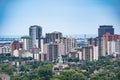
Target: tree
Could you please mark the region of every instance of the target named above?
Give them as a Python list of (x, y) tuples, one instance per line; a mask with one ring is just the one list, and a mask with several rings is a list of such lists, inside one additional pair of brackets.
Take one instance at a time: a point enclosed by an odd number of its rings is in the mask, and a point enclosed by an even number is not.
[(64, 71), (59, 74), (61, 75), (55, 75), (53, 78), (53, 80), (55, 79), (58, 80), (85, 80), (86, 78), (87, 77), (83, 74), (72, 69), (68, 70), (64, 70)]
[(17, 69), (13, 66), (9, 66), (8, 64), (0, 64), (1, 71), (0, 72), (0, 73), (4, 73), (9, 75), (13, 75), (13, 72), (17, 71), (15, 70)]
[(71, 80), (85, 80), (87, 77), (81, 73), (76, 73), (72, 75), (73, 79)]
[(29, 66), (25, 65), (20, 65), (19, 69), (20, 67), (20, 71), (25, 72), (29, 71)]
[(21, 80), (19, 75), (15, 76), (11, 76), (11, 80)]
[(51, 77), (52, 79), (52, 72), (51, 68), (40, 68), (36, 71), (40, 79), (41, 78), (43, 80), (50, 80)]

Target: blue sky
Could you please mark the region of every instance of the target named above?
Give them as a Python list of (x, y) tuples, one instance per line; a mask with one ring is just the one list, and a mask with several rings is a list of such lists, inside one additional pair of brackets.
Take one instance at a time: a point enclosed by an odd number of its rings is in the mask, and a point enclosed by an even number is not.
[(29, 26), (34, 25), (38, 25), (42, 26), (43, 30), (43, 34), (47, 33), (48, 32), (59, 31), (64, 33), (62, 34), (97, 34), (97, 30), (100, 24), (101, 25), (113, 25), (115, 29), (115, 33), (119, 34), (120, 32), (120, 1), (118, 0), (0, 0), (0, 35), (28, 35), (29, 27)]

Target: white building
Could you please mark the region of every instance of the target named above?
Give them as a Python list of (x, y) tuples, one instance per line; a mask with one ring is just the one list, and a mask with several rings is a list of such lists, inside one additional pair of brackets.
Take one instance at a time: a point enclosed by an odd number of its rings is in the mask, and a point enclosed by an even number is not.
[(32, 55), (35, 56), (33, 58), (35, 59), (33, 60), (40, 61), (40, 57), (38, 56), (41, 54), (36, 53)]
[(86, 47), (82, 47), (82, 60), (94, 61), (98, 60), (98, 46), (84, 46)]
[(1, 46), (0, 49), (0, 54), (6, 54), (11, 52), (10, 46), (4, 45), (6, 46)]
[(26, 50), (25, 49), (21, 55), (21, 57), (29, 57), (33, 58), (33, 54), (30, 52)]
[(28, 36), (23, 36), (22, 38), (21, 36), (21, 41), (23, 44), (23, 48), (24, 50), (28, 50), (32, 48), (32, 42), (30, 37)]
[(110, 55), (115, 53), (120, 54), (120, 39), (119, 39), (115, 41), (108, 41), (108, 54)]
[(93, 60), (96, 60), (94, 61), (98, 60), (98, 46), (93, 46), (93, 56), (94, 54)]
[(33, 59), (37, 61), (40, 61), (42, 59), (40, 58), (41, 50), (38, 48), (32, 48), (31, 54), (32, 52), (33, 56)]
[(115, 44), (115, 51), (119, 53), (120, 55), (120, 39), (118, 39)]
[(13, 56), (18, 57), (19, 57), (19, 51), (17, 49), (13, 51)]
[(117, 42), (113, 41), (108, 41), (108, 55), (111, 55), (116, 52), (115, 47), (115, 43)]
[(77, 52), (79, 55), (79, 59), (82, 60), (82, 51), (78, 50), (80, 51), (77, 51)]
[(77, 47), (77, 43), (76, 39), (75, 39), (71, 37), (67, 37), (69, 38), (64, 38), (63, 41), (64, 45), (65, 53), (66, 54), (72, 51)]
[(40, 40), (41, 52), (42, 54), (44, 51), (44, 40), (43, 36)]
[(92, 61), (97, 61), (98, 59), (98, 46), (83, 46), (85, 47), (76, 48), (76, 50), (74, 50), (74, 51), (69, 53), (69, 57), (72, 58), (79, 58), (79, 60), (83, 60)]

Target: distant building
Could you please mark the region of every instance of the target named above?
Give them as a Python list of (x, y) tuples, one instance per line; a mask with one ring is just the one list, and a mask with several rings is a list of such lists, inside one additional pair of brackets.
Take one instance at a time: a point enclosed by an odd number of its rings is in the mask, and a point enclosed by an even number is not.
[(17, 50), (13, 50), (12, 56), (16, 57), (20, 57), (19, 50), (15, 49)]
[(10, 80), (10, 76), (6, 74), (0, 74), (0, 80)]
[(120, 54), (120, 39), (118, 39), (114, 41), (108, 41), (108, 55), (109, 55), (116, 54), (114, 53)]
[(120, 39), (117, 39), (115, 43), (115, 51), (119, 53), (120, 55)]
[(40, 48), (32, 48), (31, 54), (32, 52), (33, 55), (33, 59), (37, 61), (40, 61), (40, 55), (41, 51)]
[(47, 60), (49, 61), (53, 61), (58, 58), (58, 56), (64, 55), (65, 51), (64, 53), (64, 44), (62, 43), (56, 43), (50, 42), (52, 43), (45, 44), (44, 47), (44, 53), (48, 54), (47, 55)]
[(88, 45), (91, 45), (98, 46), (98, 43), (99, 39), (97, 38), (89, 38), (88, 41)]
[(35, 25), (31, 26), (30, 26), (29, 30), (29, 34), (32, 41), (32, 48), (40, 48), (40, 39), (42, 35), (42, 27)]
[[(120, 39), (120, 35), (113, 35), (109, 33), (107, 33), (102, 36), (102, 41), (101, 46), (103, 50), (101, 53), (102, 54), (106, 54), (101, 56), (105, 56), (109, 54), (108, 51), (108, 41), (117, 41), (115, 40)], [(114, 45), (114, 44), (113, 43), (113, 45)]]
[(113, 35), (114, 33), (114, 29), (112, 25), (101, 25), (98, 30), (98, 37), (101, 37), (108, 32), (109, 33)]
[(45, 53), (41, 53), (40, 56), (40, 61), (47, 61), (47, 54)]
[(28, 50), (19, 50), (19, 57), (24, 57), (28, 58), (29, 57), (33, 58), (33, 53), (32, 53)]
[(73, 51), (77, 46), (77, 42), (76, 39), (75, 39), (71, 37), (67, 38), (63, 38), (64, 47), (65, 51), (65, 54), (69, 54), (68, 53)]
[(115, 41), (108, 41), (108, 45), (107, 43), (108, 49), (108, 55), (113, 55), (111, 54), (115, 53)]
[(57, 40), (62, 38), (63, 37), (61, 32), (55, 32), (57, 31), (50, 33), (46, 33), (45, 43), (55, 42)]
[(78, 58), (79, 60), (90, 61), (97, 61), (98, 59), (98, 46), (83, 46), (85, 47), (77, 48), (73, 51), (68, 53), (68, 57), (71, 58)]
[(82, 47), (82, 60), (93, 61), (99, 60), (98, 59), (98, 47), (96, 46), (85, 46), (87, 47)]
[(78, 58), (79, 60), (79, 56), (80, 54), (76, 51), (71, 51), (73, 52), (69, 52), (68, 55), (69, 58)]
[(13, 55), (13, 51), (16, 50), (22, 50), (23, 48), (23, 43), (18, 41), (13, 41), (11, 44), (11, 52)]
[(11, 53), (11, 49), (10, 46), (6, 45), (2, 46), (0, 46), (0, 54), (6, 54)]
[(57, 63), (57, 64), (53, 66), (53, 70), (52, 70), (54, 73), (61, 72), (66, 68), (69, 68), (69, 65), (67, 64)]
[(23, 44), (23, 48), (24, 50), (28, 50), (32, 48), (32, 41), (30, 37), (28, 36), (24, 36), (20, 38), (22, 39), (21, 40)]
[(43, 37), (41, 37), (40, 42), (41, 46), (40, 44), (41, 48), (41, 53), (45, 52), (42, 50), (44, 50), (44, 46), (45, 42), (44, 43), (45, 38)]
[[(111, 42), (111, 41), (114, 41), (120, 38), (120, 35), (116, 35), (116, 34), (114, 34), (114, 29), (112, 25), (101, 25), (98, 30), (98, 38), (96, 38), (95, 43), (98, 46), (99, 56), (105, 56), (110, 54), (113, 54), (111, 52), (113, 52), (114, 49), (112, 48), (111, 51), (110, 50), (108, 50), (108, 47), (109, 47), (109, 49), (110, 49), (110, 47), (113, 47), (109, 45), (114, 45), (114, 42)], [(110, 41), (110, 42), (109, 41)], [(108, 43), (109, 42), (109, 43)], [(109, 51), (110, 51), (110, 52)]]

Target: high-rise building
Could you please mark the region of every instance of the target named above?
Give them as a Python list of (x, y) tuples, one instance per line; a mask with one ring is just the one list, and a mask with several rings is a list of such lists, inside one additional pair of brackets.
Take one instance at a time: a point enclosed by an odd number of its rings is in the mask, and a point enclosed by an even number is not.
[(72, 38), (73, 37), (69, 37), (67, 38), (63, 38), (64, 48), (65, 46), (64, 50), (65, 48), (65, 54), (66, 54), (73, 51), (77, 46), (77, 42), (76, 39)]
[(22, 39), (21, 40), (23, 44), (23, 48), (24, 50), (28, 50), (32, 48), (32, 42), (30, 37), (28, 36), (24, 36), (20, 38)]
[(31, 38), (32, 42), (32, 48), (36, 48), (34, 47), (39, 48), (40, 48), (40, 39), (42, 35), (42, 27), (41, 27), (37, 25), (32, 25), (34, 26), (30, 26), (29, 30), (29, 34)]
[(103, 42), (105, 42), (102, 44), (106, 45), (102, 47), (105, 49), (105, 53), (108, 55), (109, 54), (108, 51), (108, 41), (117, 41), (115, 40), (120, 39), (120, 35), (113, 35), (109, 33), (105, 33), (107, 34), (104, 34), (102, 38), (103, 38)]
[(98, 30), (98, 37), (102, 37), (106, 32), (108, 32), (113, 35), (114, 33), (114, 29), (112, 25), (101, 25)]
[(98, 60), (98, 46), (85, 46), (87, 47), (82, 47), (82, 60), (93, 61)]
[(115, 51), (119, 53), (120, 55), (120, 39), (117, 39), (115, 45)]
[(41, 48), (41, 53), (43, 53), (44, 43), (44, 37), (41, 37), (40, 42), (41, 46), (40, 44)]
[(62, 38), (63, 37), (61, 32), (55, 32), (57, 31), (50, 33), (46, 33), (45, 43), (54, 42), (57, 40)]
[(108, 55), (111, 55), (116, 52), (115, 49), (115, 41), (108, 41)]
[[(109, 54), (110, 50), (107, 49), (109, 48), (110, 49), (111, 46), (109, 45), (114, 45), (114, 42), (110, 42), (112, 41), (117, 41), (115, 40), (120, 39), (120, 35), (116, 35), (116, 34), (113, 35), (107, 32), (107, 33), (102, 36), (103, 37), (98, 38), (98, 42), (99, 50), (99, 56), (105, 56), (111, 54), (110, 52)], [(113, 52), (113, 47), (112, 50)]]
[(53, 61), (59, 57), (59, 56), (64, 55), (64, 44), (62, 43), (57, 43), (53, 42), (55, 43), (52, 42), (51, 43), (45, 44), (44, 47), (44, 53), (48, 54), (47, 55), (47, 60), (49, 61)]
[(108, 41), (108, 55), (111, 55), (116, 53), (120, 54), (120, 39), (119, 39), (112, 41)]

